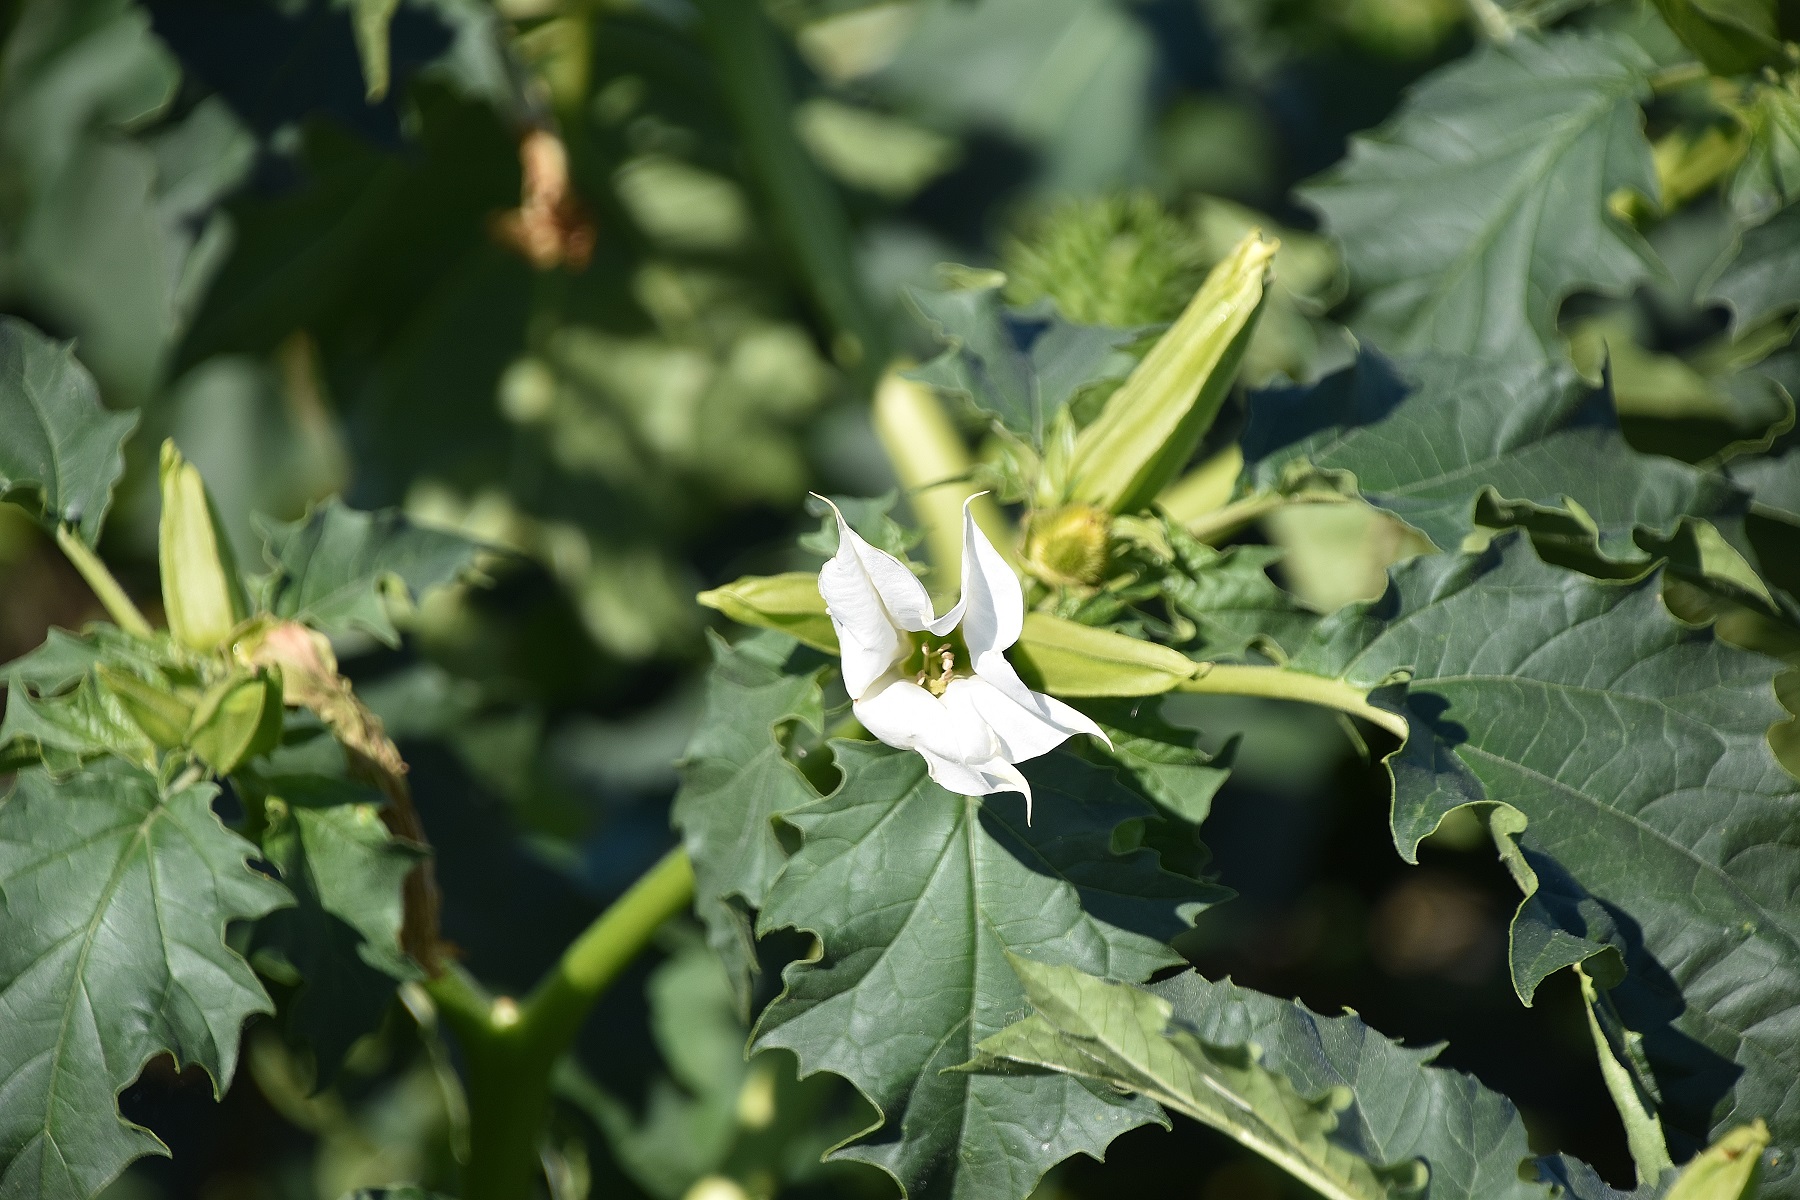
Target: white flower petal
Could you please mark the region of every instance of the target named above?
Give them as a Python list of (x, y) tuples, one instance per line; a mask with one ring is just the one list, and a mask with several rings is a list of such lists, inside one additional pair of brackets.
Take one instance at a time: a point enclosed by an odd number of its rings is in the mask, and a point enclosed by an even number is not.
[(922, 753), (959, 763), (984, 762), (999, 752), (998, 742), (985, 724), (964, 714), (953, 714), (944, 702), (916, 683), (891, 673), (878, 682), (852, 708), (858, 720), (880, 741), (900, 749), (917, 749)]
[(867, 542), (848, 525), (841, 512), (830, 500), (824, 501), (832, 507), (838, 528), (840, 545), (835, 561), (854, 561), (861, 567), (895, 624), (907, 631), (923, 631), (934, 623), (933, 608), (925, 587), (904, 562)]
[(989, 682), (978, 679), (955, 679), (946, 691), (945, 700), (948, 706), (954, 700), (968, 706), (975, 718), (989, 726), (998, 742), (1002, 756), (1008, 761), (1015, 763), (1033, 759), (1047, 753), (1068, 739), (1072, 732), (1021, 706)]
[(1028, 810), (1030, 801), (1030, 787), (1020, 773), (1003, 759), (992, 759), (982, 763), (970, 764), (946, 759), (921, 749), (917, 751), (925, 761), (931, 779), (946, 790), (959, 795), (970, 796), (984, 795), (998, 791), (1020, 791), (1026, 793)]
[[(1009, 754), (1014, 762), (1023, 761), (1046, 752), (1068, 736), (1085, 733), (1098, 737), (1110, 747), (1110, 740), (1101, 728), (1087, 716), (1056, 698), (1033, 691), (1026, 686), (1008, 660), (997, 650), (978, 656), (973, 665), (977, 682), (985, 684), (1030, 719), (1061, 732), (1062, 736), (1045, 748), (1034, 753)], [(984, 714), (1004, 742), (1008, 736), (1000, 721), (994, 719), (984, 710)]]
[(1018, 577), (975, 522), (971, 509), (974, 496), (964, 505), (964, 540), (962, 570), (962, 629), (965, 645), (976, 660), (988, 652), (999, 652), (1013, 645), (1021, 635), (1024, 612), (1024, 596)]
[(892, 674), (870, 691), (872, 695), (852, 705), (857, 717), (871, 733), (886, 744), (920, 753), (934, 782), (955, 793), (970, 796), (1010, 790), (1031, 794), (1028, 782), (1007, 759), (992, 730), (963, 696), (939, 698), (913, 683)]
[[(840, 535), (837, 554), (820, 568), (819, 587), (839, 642), (846, 689), (854, 700), (910, 651), (906, 628), (895, 618), (894, 607), (922, 603), (928, 617), (931, 608), (923, 587), (905, 566), (862, 540), (848, 525), (833, 504)], [(905, 580), (895, 580), (895, 571)]]

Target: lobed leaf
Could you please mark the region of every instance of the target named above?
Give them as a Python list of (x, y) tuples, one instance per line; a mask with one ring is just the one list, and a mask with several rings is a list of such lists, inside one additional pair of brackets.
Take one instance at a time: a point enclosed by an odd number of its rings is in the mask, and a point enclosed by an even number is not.
[(387, 580), (397, 580), (414, 597), (469, 572), (484, 546), (461, 535), (414, 524), (395, 511), (361, 512), (331, 500), (295, 523), (262, 525), (267, 557), (276, 571), (268, 583), (267, 606), (277, 616), (302, 622), (330, 635), (361, 629), (390, 645), (399, 640), (381, 593)]
[(817, 793), (782, 751), (780, 727), (797, 723), (822, 733), (823, 711), (819, 672), (791, 669), (787, 662), (794, 643), (778, 635), (763, 635), (734, 647), (715, 639), (705, 701), (696, 732), (684, 756), (681, 787), (671, 814), (695, 870), (695, 911), (706, 926), (708, 942), (725, 963), (740, 1008), (746, 1017), (756, 961), (749, 909), (761, 906), (786, 857), (773, 828), (774, 817), (816, 801)]
[(66, 522), (91, 546), (97, 543), (116, 483), (124, 470), (122, 445), (137, 424), (136, 413), (111, 413), (102, 406), (95, 380), (73, 354), (73, 343), (58, 343), (16, 317), (0, 316), (0, 498), (26, 505), (46, 528)]
[(785, 990), (759, 1020), (753, 1047), (794, 1050), (804, 1074), (826, 1069), (846, 1077), (877, 1107), (881, 1121), (835, 1155), (880, 1166), (913, 1198), (948, 1197), (1019, 1200), (1051, 1165), (1079, 1151), (1098, 1157), (1117, 1134), (1158, 1118), (1152, 1106), (1073, 1079), (945, 1073), (969, 1058), (978, 1042), (1012, 1023), (1024, 997), (1004, 955), (1022, 953), (1135, 980), (1180, 960), (1164, 943), (1223, 892), (1163, 870), (1148, 849), (1112, 854), (1116, 829), (1155, 811), (1102, 770), (1058, 752), (1022, 765), (1035, 793), (1035, 823), (1024, 824), (1024, 797), (1006, 792), (980, 799), (953, 795), (929, 781), (920, 756), (871, 743), (834, 741), (844, 784), (827, 799), (784, 815), (804, 839), (769, 892), (758, 926), (764, 931), (789, 926), (816, 933), (823, 945), (816, 960), (791, 965), (784, 973)]
[(1555, 321), (1560, 300), (1579, 287), (1621, 292), (1660, 270), (1645, 241), (1607, 210), (1609, 197), (1622, 188), (1657, 197), (1657, 181), (1637, 102), (1649, 95), (1650, 57), (1627, 37), (1605, 33), (1559, 33), (1488, 46), (1428, 77), (1379, 131), (1353, 139), (1347, 159), (1302, 191), (1341, 243), (1359, 305), (1352, 324), (1389, 353), (1449, 351), (1520, 363), (1553, 363), (1563, 356)]
[(1124, 350), (1140, 332), (1067, 322), (1047, 303), (1025, 310), (1010, 310), (1001, 300), (1005, 277), (993, 272), (969, 272), (944, 291), (908, 290), (908, 297), (946, 349), (937, 357), (908, 375), (941, 391), (964, 397), (972, 406), (1040, 450), (1053, 419), (1084, 389), (1126, 376), (1136, 363)]
[(1789, 314), (1800, 308), (1800, 204), (1794, 204), (1743, 234), (1737, 254), (1724, 265), (1708, 291), (1708, 299), (1725, 303), (1732, 311), (1734, 328), (1746, 329), (1778, 315)]
[(1567, 365), (1493, 362), (1439, 354), (1399, 363), (1366, 351), (1353, 366), (1309, 386), (1271, 389), (1254, 395), (1243, 443), (1245, 463), (1239, 487), (1252, 493), (1291, 490), (1309, 477), (1345, 480), (1365, 499), (1416, 528), (1442, 549), (1455, 550), (1476, 526), (1478, 499), (1489, 500), (1482, 524), (1524, 523), (1561, 540), (1594, 540), (1603, 556), (1616, 560), (1645, 560), (1633, 537), (1640, 528), (1658, 537), (1672, 537), (1683, 518), (1731, 512), (1741, 506), (1741, 494), (1726, 478), (1669, 458), (1639, 453), (1621, 435), (1608, 386), (1589, 388)]
[(153, 1134), (120, 1119), (115, 1097), (153, 1056), (164, 1053), (207, 1070), (219, 1095), (233, 1076), (242, 1024), (251, 1014), (270, 1011), (268, 999), (247, 963), (224, 942), (229, 922), (254, 919), (290, 901), (284, 888), (247, 866), (255, 848), (222, 825), (209, 807), (217, 789), (206, 783), (166, 787), (141, 767), (106, 758), (60, 784), (38, 769), (22, 772), (0, 807), (0, 1094), (0, 1196), (87, 1200), (141, 1155), (167, 1152)]
[(1749, 143), (1745, 156), (1726, 189), (1727, 203), (1734, 217), (1744, 225), (1758, 224), (1800, 199), (1800, 94), (1792, 84), (1758, 84), (1747, 107), (1739, 114), (1747, 129)]
[(1314, 1096), (1341, 1088), (1350, 1101), (1339, 1113), (1332, 1139), (1371, 1163), (1398, 1163), (1417, 1158), (1428, 1168), (1430, 1200), (1520, 1200), (1551, 1195), (1546, 1187), (1521, 1180), (1521, 1167), (1531, 1156), (1525, 1127), (1513, 1102), (1466, 1074), (1433, 1065), (1443, 1046), (1410, 1048), (1370, 1027), (1353, 1013), (1325, 1017), (1301, 1005), (1189, 972), (1151, 986), (1150, 990), (1170, 1005), (1174, 1021), (1211, 1044), (1259, 1046), (1262, 1065), (1288, 1079), (1301, 1095)]
[(278, 952), (301, 977), (300, 991), (284, 1006), (287, 1026), (313, 1049), (321, 1084), (330, 1080), (355, 1040), (377, 1027), (393, 997), (396, 981), (418, 979), (422, 971), (401, 949), (405, 880), (427, 853), (422, 847), (391, 835), (377, 813), (379, 795), (344, 781), (315, 776), (274, 777), (245, 782), (262, 797), (270, 822), (262, 838), (263, 853), (295, 896), (296, 905), (270, 914), (259, 923), (254, 940), (259, 953)]
[(1800, 1194), (1792, 1149), (1800, 1142), (1800, 924), (1791, 898), (1800, 890), (1800, 836), (1793, 818), (1800, 787), (1776, 759), (1769, 742), (1770, 727), (1786, 717), (1772, 687), (1780, 662), (1733, 647), (1672, 617), (1662, 605), (1655, 576), (1627, 585), (1600, 582), (1543, 565), (1516, 534), (1480, 555), (1430, 556), (1395, 569), (1385, 597), (1326, 617), (1293, 668), (1346, 680), (1405, 717), (1411, 733), (1388, 761), (1395, 786), (1392, 831), (1406, 859), (1453, 809), (1474, 803), (1493, 807), (1489, 823), (1526, 897), (1513, 925), (1511, 957), (1515, 988), (1527, 1002), (1549, 972), (1587, 962), (1628, 1028), (1638, 1033), (1662, 1094), (1660, 1114), (1678, 1159), (1722, 1127), (1765, 1116), (1786, 1156), (1770, 1173), (1764, 1194), (1777, 1200)]
[(1522, 1179), (1530, 1154), (1525, 1127), (1512, 1103), (1465, 1074), (1431, 1065), (1441, 1047), (1410, 1049), (1369, 1028), (1357, 1016), (1323, 1017), (1300, 1005), (1185, 972), (1145, 990), (1086, 976), (1080, 972), (1014, 958), (1036, 1014), (983, 1043), (974, 1067), (1029, 1066), (1073, 1073), (1145, 1094), (1230, 1135), (1332, 1198), (1428, 1194), (1436, 1200), (1550, 1197), (1552, 1188)]

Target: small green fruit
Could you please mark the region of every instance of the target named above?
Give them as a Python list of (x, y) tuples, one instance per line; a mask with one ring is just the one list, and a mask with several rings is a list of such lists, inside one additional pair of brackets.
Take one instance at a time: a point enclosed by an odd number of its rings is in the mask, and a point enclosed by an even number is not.
[(1027, 563), (1032, 572), (1048, 582), (1067, 585), (1094, 586), (1103, 581), (1108, 563), (1111, 519), (1104, 510), (1088, 505), (1074, 504), (1059, 509), (1034, 514), (1029, 523), (1025, 545)]

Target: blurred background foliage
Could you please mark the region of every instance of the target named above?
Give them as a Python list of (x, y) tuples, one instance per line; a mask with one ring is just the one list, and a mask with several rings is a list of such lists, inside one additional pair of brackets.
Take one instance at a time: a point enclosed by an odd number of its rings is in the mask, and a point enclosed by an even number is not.
[[(676, 763), (696, 717), (710, 621), (693, 594), (743, 574), (815, 565), (794, 543), (808, 490), (873, 496), (895, 485), (868, 420), (871, 373), (891, 352), (924, 360), (937, 348), (904, 295), (946, 261), (1005, 271), (1008, 302), (1051, 305), (1069, 320), (1155, 331), (1250, 225), (1280, 234), (1276, 287), (1244, 369), (1247, 381), (1309, 380), (1350, 360), (1340, 261), (1290, 191), (1393, 109), (1407, 84), (1474, 45), (1486, 20), (1557, 17), (1580, 4), (1489, 0), (824, 0), (407, 0), (392, 8), (386, 90), (374, 95), (355, 33), (372, 0), (13, 0), (0, 10), (0, 306), (77, 343), (111, 407), (141, 411), (144, 431), (103, 550), (149, 607), (154, 596), (154, 446), (170, 435), (207, 478), (242, 557), (254, 552), (250, 510), (288, 519), (337, 491), (358, 507), (395, 506), (517, 552), (492, 562), (488, 586), (440, 592), (412, 616), (404, 649), (341, 645), (340, 657), (405, 749), (446, 892), (445, 931), (484, 980), (524, 988), (596, 911), (667, 848)], [(1341, 718), (1273, 703), (1189, 697), (1166, 709), (1238, 763), (1205, 829), (1222, 878), (1242, 899), (1210, 913), (1183, 948), (1205, 969), (1331, 1012), (1344, 1004), (1514, 1097), (1543, 1145), (1577, 1152), (1622, 1184), (1631, 1172), (1573, 992), (1520, 1009), (1505, 978), (1505, 928), (1515, 892), (1477, 830), (1447, 824), (1406, 874), (1385, 832), (1382, 773)], [(725, 976), (691, 930), (678, 928), (590, 1022), (582, 1057), (560, 1076), (557, 1135), (543, 1152), (558, 1197), (887, 1196), (886, 1178), (818, 1155), (868, 1122), (860, 1101), (826, 1077), (798, 1082), (781, 1054), (745, 1062)], [(138, 1164), (109, 1196), (327, 1199), (396, 1180), (449, 1181), (464, 1136), (462, 1098), (428, 1000), (411, 986), (328, 1087), (268, 1022), (249, 1030), (245, 1069), (218, 1105), (201, 1075), (154, 1063), (123, 1104), (177, 1153)], [(1563, 318), (1576, 363), (1593, 372), (1610, 345), (1620, 405), (1639, 447), (1700, 459), (1781, 419), (1779, 397), (1720, 384), (1725, 310), (1696, 302), (1698, 278), (1731, 235), (1723, 200), (1704, 200), (1653, 231), (1672, 276), (1625, 300), (1572, 299)], [(1046, 1198), (1137, 1194), (1245, 1200), (1291, 1195), (1293, 1185), (1214, 1135), (1190, 1126), (1123, 1137), (1106, 1163), (1070, 1162), (1043, 1184)], [(1280, 581), (1321, 609), (1376, 592), (1407, 535), (1367, 509), (1297, 509), (1250, 535), (1286, 548)], [(87, 592), (36, 528), (6, 509), (0, 523), (0, 661), (98, 613)], [(1684, 127), (1678, 92), (1658, 100), (1652, 135)], [(1592, 16), (1658, 37), (1633, 4)]]

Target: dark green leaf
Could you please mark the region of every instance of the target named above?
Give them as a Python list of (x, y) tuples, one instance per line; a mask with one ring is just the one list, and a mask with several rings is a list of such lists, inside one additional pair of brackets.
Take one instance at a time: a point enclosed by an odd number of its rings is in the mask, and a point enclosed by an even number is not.
[(294, 524), (262, 526), (268, 558), (277, 571), (269, 582), (268, 608), (278, 616), (301, 621), (332, 635), (359, 628), (390, 644), (398, 643), (398, 633), (391, 621), (382, 593), (385, 582), (396, 579), (412, 597), (449, 582), (467, 572), (483, 546), (459, 534), (415, 525), (395, 511), (361, 512), (331, 500)]
[(1199, 541), (1177, 527), (1168, 531), (1177, 562), (1158, 582), (1167, 602), (1197, 626), (1198, 640), (1194, 649), (1209, 658), (1240, 658), (1253, 648), (1272, 658), (1284, 655), (1303, 642), (1319, 616), (1293, 595), (1275, 584), (1266, 571), (1284, 556), (1280, 549), (1260, 546), (1236, 546), (1220, 551)]
[(1732, 309), (1734, 328), (1752, 327), (1770, 317), (1800, 308), (1800, 204), (1790, 206), (1766, 222), (1745, 232), (1736, 256), (1725, 266), (1709, 290), (1708, 298), (1727, 304)]
[(1788, 448), (1784, 453), (1743, 459), (1732, 462), (1728, 469), (1732, 481), (1750, 493), (1752, 510), (1800, 526), (1800, 447)]
[(1166, 872), (1148, 849), (1112, 854), (1117, 827), (1155, 811), (1103, 771), (1058, 752), (1023, 765), (1035, 793), (1034, 825), (1024, 824), (1024, 797), (1006, 792), (979, 799), (952, 795), (929, 781), (919, 755), (869, 743), (833, 741), (844, 783), (829, 798), (784, 816), (805, 839), (768, 894), (759, 923), (764, 930), (792, 926), (820, 936), (820, 958), (788, 967), (785, 992), (763, 1013), (754, 1046), (792, 1049), (805, 1073), (826, 1069), (847, 1078), (880, 1110), (881, 1123), (837, 1155), (881, 1166), (915, 1199), (954, 1197), (1019, 1200), (1055, 1162), (1081, 1151), (1097, 1157), (1118, 1133), (1158, 1118), (1150, 1105), (1072, 1079), (944, 1073), (969, 1058), (976, 1044), (1019, 1016), (1023, 994), (1002, 953), (1010, 950), (1129, 980), (1180, 961), (1164, 944), (1222, 892)]
[[(830, 498), (852, 529), (873, 545), (906, 561), (909, 551), (924, 535), (893, 520), (890, 514), (898, 496), (897, 491), (891, 490), (879, 496), (867, 498), (834, 495)], [(821, 528), (816, 532), (798, 538), (801, 547), (828, 558), (837, 552), (838, 544), (837, 525), (830, 508), (816, 496), (807, 498), (805, 506), (808, 513), (821, 519)]]
[(1531, 1156), (1524, 1124), (1511, 1101), (1464, 1074), (1432, 1065), (1443, 1047), (1410, 1048), (1371, 1028), (1355, 1015), (1323, 1016), (1296, 1002), (1279, 999), (1189, 972), (1150, 987), (1172, 1006), (1174, 1019), (1211, 1044), (1235, 1046), (1253, 1044), (1262, 1049), (1261, 1065), (1286, 1077), (1301, 1095), (1316, 1096), (1336, 1088), (1347, 1089), (1351, 1102), (1341, 1111), (1333, 1139), (1372, 1163), (1396, 1163), (1417, 1157), (1430, 1169), (1430, 1200), (1505, 1200), (1549, 1196), (1547, 1188), (1521, 1181), (1519, 1168)]
[(1354, 366), (1309, 387), (1273, 389), (1255, 395), (1243, 444), (1246, 461), (1241, 486), (1257, 492), (1289, 489), (1310, 477), (1352, 484), (1365, 499), (1418, 529), (1442, 549), (1456, 549), (1476, 525), (1477, 498), (1488, 497), (1483, 523), (1522, 523), (1558, 540), (1595, 540), (1602, 555), (1615, 560), (1644, 560), (1632, 537), (1639, 528), (1663, 538), (1672, 535), (1682, 518), (1734, 510), (1742, 497), (1724, 478), (1669, 458), (1638, 453), (1622, 438), (1607, 388), (1589, 389), (1567, 366), (1493, 363), (1453, 356), (1434, 356), (1399, 364), (1366, 352)]
[(90, 675), (67, 694), (35, 699), (23, 688), (9, 690), (4, 720), (0, 722), (0, 770), (12, 770), (38, 761), (55, 774), (64, 775), (77, 770), (83, 762), (110, 754), (147, 768), (155, 766), (158, 748), (111, 691)]
[(72, 525), (90, 545), (97, 541), (116, 483), (124, 468), (122, 445), (137, 423), (136, 413), (110, 413), (102, 406), (94, 379), (74, 356), (72, 343), (57, 343), (16, 317), (0, 316), (0, 498), (25, 504), (47, 528), (63, 522)]
[(1784, 208), (1800, 200), (1800, 96), (1789, 86), (1771, 83), (1757, 85), (1743, 116), (1751, 139), (1744, 158), (1727, 188), (1727, 201), (1733, 215), (1744, 225), (1758, 224)]
[(1664, 1126), (1696, 1145), (1717, 1129), (1764, 1115), (1788, 1156), (1768, 1174), (1767, 1197), (1799, 1195), (1792, 1148), (1800, 1145), (1800, 1043), (1785, 1032), (1800, 1015), (1800, 924), (1791, 901), (1800, 873), (1800, 836), (1792, 819), (1800, 788), (1770, 751), (1769, 728), (1786, 716), (1772, 688), (1781, 663), (1719, 642), (1709, 630), (1683, 625), (1663, 608), (1655, 576), (1628, 586), (1599, 582), (1541, 564), (1516, 534), (1481, 555), (1431, 556), (1395, 569), (1387, 596), (1328, 617), (1295, 668), (1346, 679), (1406, 717), (1412, 734), (1388, 762), (1395, 782), (1395, 843), (1408, 859), (1450, 811), (1467, 804), (1492, 804), (1495, 837), (1527, 897), (1513, 926), (1514, 987), (1527, 1000), (1550, 971), (1584, 960), (1604, 985), (1626, 978), (1610, 995), (1627, 1027), (1638, 1032), (1664, 1091)]
[(823, 718), (819, 673), (790, 671), (784, 666), (796, 643), (782, 636), (764, 633), (732, 648), (715, 639), (705, 707), (684, 760), (682, 787), (674, 803), (673, 818), (695, 867), (696, 911), (706, 925), (709, 943), (725, 962), (742, 1011), (747, 1017), (750, 986), (756, 963), (748, 908), (760, 907), (786, 858), (772, 826), (776, 816), (817, 800), (817, 793), (783, 751), (782, 736), (788, 727), (803, 726), (822, 734)]
[(1112, 750), (1090, 748), (1094, 756), (1114, 761), (1142, 793), (1187, 822), (1198, 826), (1209, 815), (1212, 799), (1229, 775), (1229, 751), (1215, 758), (1198, 748), (1198, 731), (1171, 725), (1161, 717), (1162, 697), (1080, 700), (1077, 706), (1105, 730), (1112, 742)]
[(109, 624), (97, 623), (86, 626), (79, 635), (51, 627), (43, 644), (0, 669), (0, 675), (10, 687), (25, 686), (38, 695), (56, 694), (75, 686), (93, 667), (104, 664), (149, 677), (176, 663), (180, 656), (164, 634), (147, 640), (134, 637)]
[(1002, 303), (1002, 277), (982, 274), (962, 287), (934, 292), (911, 288), (908, 295), (947, 350), (910, 375), (945, 392), (962, 396), (977, 409), (1033, 445), (1041, 448), (1052, 418), (1086, 387), (1125, 377), (1137, 363), (1123, 348), (1136, 339), (1139, 331), (1080, 325), (1063, 320), (1047, 303), (1029, 310), (1010, 310)]
[(10, 304), (46, 314), (46, 321), (79, 337), (83, 359), (116, 403), (148, 401), (162, 381), (166, 358), (231, 238), (216, 202), (246, 174), (256, 156), (255, 142), (220, 98), (206, 97), (177, 119), (165, 119), (181, 79), (178, 67), (141, 6), (117, 0), (33, 0), (14, 6), (4, 63), (0, 63), (0, 105), (9, 114), (0, 142), (8, 182), (1, 221), (8, 233), (0, 258)]
[(1128, 1090), (1222, 1131), (1276, 1164), (1329, 1200), (1399, 1200), (1419, 1196), (1427, 1179), (1424, 1167), (1403, 1153), (1391, 1160), (1367, 1156), (1388, 1147), (1351, 1138), (1337, 1138), (1344, 1091), (1340, 1083), (1305, 1092), (1262, 1061), (1258, 1046), (1245, 1039), (1219, 1044), (1173, 1018), (1170, 1002), (1148, 991), (1088, 975), (1078, 969), (1007, 956), (1023, 984), (1035, 1014), (980, 1042), (970, 1068), (1045, 1070)]
[(1656, 7), (1670, 27), (1715, 75), (1749, 74), (1764, 66), (1777, 66), (1786, 64), (1776, 23), (1776, 0), (1656, 0)]
[[(344, 783), (319, 777), (277, 778), (254, 781), (269, 813), (263, 853), (295, 895), (297, 906), (270, 914), (258, 926), (256, 942), (259, 951), (275, 949), (299, 972), (303, 985), (285, 1011), (290, 1031), (313, 1047), (321, 1083), (329, 1082), (354, 1040), (376, 1028), (392, 999), (396, 981), (419, 978), (420, 970), (400, 949), (404, 880), (425, 854), (420, 847), (390, 835), (368, 795)], [(362, 802), (317, 804), (323, 791), (333, 800), (356, 795)]]
[(164, 1151), (153, 1134), (121, 1121), (114, 1099), (151, 1057), (164, 1052), (208, 1071), (219, 1094), (232, 1079), (242, 1025), (251, 1014), (269, 1011), (268, 999), (247, 964), (225, 944), (227, 923), (257, 918), (288, 901), (284, 888), (249, 869), (254, 847), (223, 827), (209, 806), (217, 790), (206, 783), (165, 790), (149, 772), (117, 760), (103, 760), (61, 785), (38, 770), (24, 772), (0, 807), (0, 1008), (6, 1012), (0, 1046), (0, 1194), (56, 1200), (87, 1200), (136, 1157)]
[(1343, 246), (1354, 290), (1362, 296), (1354, 324), (1389, 352), (1449, 351), (1532, 364), (1563, 357), (1555, 322), (1560, 299), (1579, 287), (1621, 292), (1656, 272), (1656, 259), (1642, 239), (1607, 211), (1608, 198), (1623, 187), (1655, 198), (1659, 189), (1637, 101), (1648, 94), (1649, 57), (1634, 43), (1618, 35), (1559, 33), (1541, 39), (1525, 34), (1504, 45), (1487, 47), (1425, 79), (1386, 126), (1354, 140), (1346, 161), (1304, 191)]

